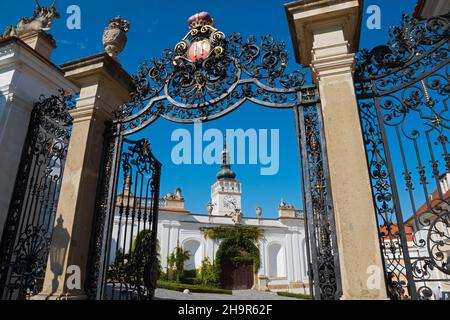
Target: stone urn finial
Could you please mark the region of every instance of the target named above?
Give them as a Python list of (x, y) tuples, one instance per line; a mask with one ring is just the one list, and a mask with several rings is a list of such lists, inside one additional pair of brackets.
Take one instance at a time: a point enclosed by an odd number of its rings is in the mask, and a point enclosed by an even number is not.
[(127, 38), (126, 34), (130, 28), (130, 23), (118, 16), (109, 21), (109, 25), (105, 30), (103, 34), (103, 45), (107, 54), (115, 59), (125, 48), (127, 42)]

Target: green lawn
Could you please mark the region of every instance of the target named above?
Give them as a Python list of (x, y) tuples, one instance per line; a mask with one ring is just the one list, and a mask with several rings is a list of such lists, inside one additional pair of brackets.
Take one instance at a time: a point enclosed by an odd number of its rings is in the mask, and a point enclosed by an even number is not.
[(158, 289), (159, 288), (170, 290), (183, 292), (186, 288), (190, 290), (190, 292), (199, 293), (208, 293), (227, 294), (231, 295), (233, 291), (224, 289), (208, 287), (197, 285), (189, 284), (185, 284), (173, 282), (158, 280), (157, 285)]

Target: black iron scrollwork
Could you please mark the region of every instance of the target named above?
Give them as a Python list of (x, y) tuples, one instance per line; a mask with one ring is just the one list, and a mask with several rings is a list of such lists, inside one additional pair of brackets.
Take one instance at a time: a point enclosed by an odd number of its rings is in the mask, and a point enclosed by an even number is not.
[(340, 279), (339, 261), (334, 216), (332, 208), (332, 199), (329, 184), (328, 164), (324, 148), (321, 114), (320, 106), (312, 105), (296, 111), (299, 122), (299, 126), (301, 134), (302, 157), (306, 206), (305, 204), (307, 228), (311, 254), (311, 269), (315, 299), (332, 300), (339, 299), (342, 293)]
[[(316, 299), (337, 299), (341, 296), (340, 279), (335, 229), (328, 180), (326, 152), (323, 140), (322, 127), (318, 89), (314, 86), (305, 86), (305, 75), (300, 70), (287, 72), (288, 53), (283, 43), (275, 41), (272, 36), (244, 38), (236, 33), (227, 36), (216, 28), (213, 21), (206, 12), (190, 18), (190, 32), (172, 49), (164, 50), (161, 57), (142, 63), (134, 79), (136, 89), (132, 94), (130, 101), (118, 110), (115, 121), (109, 126), (104, 151), (103, 173), (99, 188), (99, 196), (94, 224), (95, 233), (91, 243), (90, 264), (91, 270), (87, 286), (92, 298), (123, 299), (152, 299), (155, 284), (158, 259), (154, 256), (141, 263), (139, 251), (140, 246), (133, 246), (133, 239), (142, 239), (144, 230), (152, 237), (151, 246), (156, 245), (157, 207), (156, 202), (159, 184), (159, 169), (153, 166), (149, 173), (147, 167), (157, 160), (141, 155), (146, 149), (145, 141), (132, 141), (124, 138), (142, 130), (160, 117), (179, 123), (205, 122), (219, 118), (235, 110), (247, 101), (267, 107), (278, 108), (292, 108), (306, 117), (297, 128), (308, 136), (308, 140), (302, 140), (301, 147), (304, 152), (304, 169), (312, 180), (304, 180), (311, 189), (307, 192), (314, 195), (307, 210), (312, 225), (310, 247), (315, 250), (310, 264), (314, 270), (314, 293)], [(153, 226), (145, 225), (153, 218)], [(318, 135), (315, 142), (311, 140), (313, 135)]]
[(313, 87), (303, 87), (305, 80), (304, 74), (298, 70), (288, 73), (287, 69), (288, 53), (283, 43), (275, 41), (271, 35), (263, 37), (260, 41), (254, 36), (245, 39), (236, 32), (228, 37), (211, 25), (203, 24), (192, 28), (182, 41), (177, 44), (174, 49), (168, 49), (164, 51), (161, 58), (151, 60), (142, 64), (134, 78), (136, 89), (129, 103), (123, 106), (118, 115), (123, 124), (122, 129), (127, 134), (133, 133), (156, 120), (160, 116), (176, 122), (210, 121), (231, 112), (248, 100), (264, 106), (278, 108), (291, 108), (300, 103), (313, 103), (319, 100)]
[[(145, 139), (134, 141), (117, 137), (112, 139), (107, 139), (105, 146), (105, 165), (104, 180), (99, 184), (101, 197), (105, 200), (98, 204), (91, 246), (90, 274), (87, 284), (87, 291), (91, 299), (134, 300), (145, 300), (153, 298), (158, 272), (157, 229), (161, 165), (151, 152), (149, 140)], [(125, 148), (123, 152), (115, 149), (122, 146), (122, 143)], [(113, 184), (107, 183), (114, 177)], [(116, 239), (113, 244), (110, 239)]]
[(36, 293), (40, 290), (45, 272), (49, 248), (49, 243), (53, 227), (66, 154), (71, 131), (72, 119), (68, 111), (74, 106), (71, 96), (66, 95), (61, 89), (59, 95), (53, 95), (47, 98), (42, 96), (33, 109), (19, 168), (4, 230), (0, 250), (0, 287), (3, 299), (21, 299)]
[(449, 242), (450, 226), (448, 219), (449, 198), (447, 181), (450, 172), (448, 148), (449, 113), (448, 102), (450, 92), (449, 77), (449, 18), (449, 14), (424, 20), (416, 20), (404, 15), (400, 26), (392, 27), (387, 45), (379, 46), (370, 51), (362, 49), (357, 60), (355, 87), (359, 102), (361, 120), (373, 189), (376, 214), (380, 229), (380, 243), (384, 259), (388, 290), (392, 299), (437, 299), (437, 281), (444, 281), (449, 272)]
[[(448, 52), (445, 48), (441, 48), (440, 42), (446, 40), (450, 31), (450, 27), (448, 19), (449, 15), (433, 17), (427, 20), (421, 20), (411, 19), (410, 15), (404, 14), (400, 25), (391, 27), (389, 40), (387, 44), (378, 46), (371, 50), (363, 49), (358, 53), (355, 73), (358, 77), (363, 78), (377, 76), (384, 76), (389, 73), (397, 71), (402, 71), (403, 76), (411, 75), (415, 73), (408, 67), (411, 62), (417, 63), (417, 57), (423, 57), (431, 48), (434, 53), (428, 61), (432, 61), (434, 65), (440, 62), (442, 58), (448, 57)], [(398, 81), (409, 81), (403, 77)], [(423, 63), (420, 67), (426, 67)]]

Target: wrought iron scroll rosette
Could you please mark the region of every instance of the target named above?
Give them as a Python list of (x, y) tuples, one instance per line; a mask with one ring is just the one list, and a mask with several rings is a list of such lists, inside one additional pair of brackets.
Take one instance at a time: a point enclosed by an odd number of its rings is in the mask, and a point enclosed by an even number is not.
[(409, 15), (404, 14), (400, 25), (391, 27), (389, 31), (389, 39), (386, 45), (381, 45), (376, 47), (371, 50), (363, 49), (357, 54), (356, 69), (356, 74), (358, 78), (362, 78), (379, 75), (383, 76), (397, 68), (403, 68), (430, 50), (440, 47), (440, 42), (447, 39), (450, 32), (449, 14), (435, 17), (425, 20), (412, 19)]
[(160, 116), (172, 121), (179, 122), (209, 121), (220, 117), (236, 109), (246, 101), (251, 101), (260, 105), (276, 108), (291, 108), (300, 104), (317, 102), (318, 98), (314, 87), (304, 87), (305, 77), (302, 71), (287, 72), (288, 54), (284, 44), (276, 41), (270, 35), (263, 37), (259, 41), (254, 35), (245, 39), (235, 32), (228, 37), (210, 24), (192, 28), (186, 36), (172, 49), (165, 50), (160, 59), (153, 59), (142, 64), (134, 78), (136, 89), (129, 102), (120, 109), (117, 116), (122, 125), (122, 132), (129, 134), (137, 131), (153, 122)]
[(401, 25), (392, 27), (390, 31), (389, 40), (386, 45), (377, 46), (371, 50), (363, 49), (357, 55), (355, 71), (355, 88), (358, 95), (370, 95), (393, 91), (396, 88), (404, 87), (413, 82), (440, 65), (450, 62), (450, 55), (448, 47), (448, 36), (450, 32), (449, 15), (439, 16), (424, 20), (411, 19), (408, 15), (403, 15)]
[(427, 249), (431, 258), (430, 264), (432, 268), (434, 266), (438, 269), (445, 274), (450, 275), (450, 256), (449, 252), (450, 240), (450, 236), (448, 231), (450, 230), (450, 211), (444, 211), (431, 223), (426, 241)]

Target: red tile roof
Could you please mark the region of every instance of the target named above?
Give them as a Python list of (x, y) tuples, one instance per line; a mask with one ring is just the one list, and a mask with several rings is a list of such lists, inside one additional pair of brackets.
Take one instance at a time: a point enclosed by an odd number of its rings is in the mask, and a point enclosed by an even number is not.
[[(390, 225), (390, 231), (391, 233), (389, 234), (387, 227), (388, 226), (384, 226), (380, 227), (380, 233), (384, 235), (382, 237), (383, 239), (384, 240), (388, 240), (390, 239), (390, 234), (395, 234), (394, 235), (399, 232), (398, 226), (397, 224), (394, 224)], [(413, 241), (413, 231), (411, 226), (405, 224), (404, 227), (407, 241)]]

